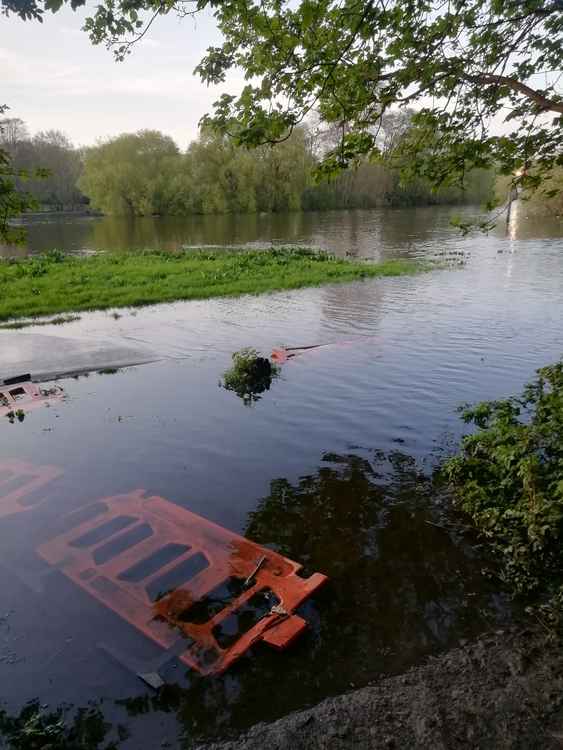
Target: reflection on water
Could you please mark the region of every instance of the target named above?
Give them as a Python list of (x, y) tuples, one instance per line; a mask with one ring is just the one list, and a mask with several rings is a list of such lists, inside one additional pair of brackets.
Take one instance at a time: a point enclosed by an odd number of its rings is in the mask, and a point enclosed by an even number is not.
[[(508, 614), (507, 602), (492, 583), (481, 574), (484, 562), (475, 546), (460, 534), (461, 521), (447, 510), (448, 498), (408, 455), (397, 452), (388, 455), (359, 449), (348, 455), (326, 454), (318, 471), (293, 483), (283, 478), (272, 481), (271, 492), (248, 517), (247, 536), (288, 556), (297, 554), (306, 566), (305, 575), (315, 570), (326, 570), (330, 582), (300, 610), (314, 627), (291, 651), (280, 654), (260, 645), (224, 676), (212, 679), (191, 678), (187, 687), (169, 690), (152, 701), (129, 704), (132, 711), (174, 706), (189, 738), (226, 733), (261, 720), (268, 720), (354, 686), (362, 686), (382, 673), (400, 670), (425, 654), (433, 653), (502, 621)], [(168, 678), (174, 680), (174, 670), (168, 670)]]
[(72, 750), (116, 750), (120, 743), (128, 737), (128, 733), (123, 725), (118, 725), (114, 728), (104, 715), (102, 708), (98, 705), (90, 705), (76, 710), (71, 706), (61, 706), (54, 709), (34, 698), (16, 715), (11, 715), (0, 709), (0, 740), (5, 739), (14, 750), (55, 750), (67, 748)]
[[(563, 242), (556, 232), (541, 226), (528, 240), (512, 239), (503, 232), (466, 239), (448, 225), (448, 212), (441, 209), (292, 216), (285, 229), (306, 242), (371, 256), (470, 257), (460, 269), (259, 296), (158, 306), (114, 317), (105, 313), (89, 314), (63, 327), (46, 326), (39, 332), (2, 331), (0, 361), (14, 363), (23, 352), (31, 364), (38, 348), (58, 360), (81, 355), (95, 370), (100, 351), (143, 350), (154, 363), (124, 370), (118, 375), (63, 380), (66, 399), (31, 411), (20, 425), (0, 420), (0, 458), (65, 471), (52, 476), (45, 495), (18, 513), (0, 518), (0, 588), (2, 595), (0, 656), (0, 696), (15, 710), (34, 695), (54, 705), (66, 700), (82, 705), (104, 697), (104, 712), (115, 725), (124, 700), (130, 711), (150, 711), (129, 720), (133, 737), (122, 750), (158, 747), (164, 737), (177, 747), (178, 718), (188, 736), (230, 731), (377, 678), (500, 621), (507, 613), (505, 600), (480, 573), (485, 562), (449, 512), (446, 494), (428, 477), (441, 449), (455, 447), (463, 428), (455, 409), (460, 403), (500, 398), (519, 391), (537, 368), (562, 356)], [(261, 644), (222, 678), (186, 679), (183, 667), (170, 665), (164, 675), (172, 684), (162, 695), (149, 697), (134, 665), (160, 659), (163, 650), (60, 572), (52, 573), (36, 554), (37, 548), (62, 532), (60, 519), (101, 499), (141, 488), (255, 540), (330, 576), (331, 582), (303, 611), (314, 627), (294, 649), (278, 655)], [(216, 383), (232, 363), (231, 352), (253, 345), (265, 356), (276, 347), (316, 346), (283, 363), (278, 383), (250, 410)], [(236, 240), (284, 238), (284, 217), (253, 217), (258, 229), (232, 229)], [(86, 234), (96, 222), (84, 221)], [(373, 446), (385, 453), (356, 447)]]
[[(173, 712), (189, 739), (227, 733), (283, 714), (349, 688), (364, 685), (381, 674), (402, 669), (426, 654), (434, 653), (506, 620), (511, 613), (506, 599), (481, 571), (488, 564), (471, 538), (464, 536), (463, 520), (451, 512), (448, 496), (407, 454), (396, 451), (389, 454), (357, 448), (346, 454), (326, 454), (317, 470), (295, 482), (280, 478), (272, 481), (270, 491), (248, 515), (245, 536), (305, 564), (304, 576), (321, 569), (329, 575), (329, 583), (297, 610), (310, 624), (310, 629), (289, 651), (277, 652), (259, 642), (223, 675), (202, 677), (177, 660), (164, 660), (159, 672), (170, 686), (152, 697), (138, 698), (144, 693), (135, 677), (136, 663), (148, 664), (149, 642), (139, 638), (130, 625), (111, 623), (109, 609), (94, 618), (95, 601), (87, 601), (75, 583), (63, 585), (62, 568), (78, 566), (92, 540), (84, 535), (69, 543), (75, 548), (75, 562), (65, 551), (60, 573), (52, 573), (37, 589), (37, 573), (26, 579), (25, 570), (32, 569), (33, 545), (69, 525), (58, 516), (57, 497), (64, 494), (65, 477), (57, 479), (56, 490), (41, 506), (42, 513), (19, 513), (11, 519), (15, 533), (24, 515), (31, 519), (29, 538), (24, 550), (18, 542), (20, 579), (10, 584), (18, 589), (27, 580), (33, 581), (44, 624), (60, 618), (64, 636), (78, 606), (80, 629), (73, 623), (71, 640), (84, 658), (74, 663), (68, 648), (54, 651), (64, 670), (80, 668), (91, 681), (95, 664), (106, 674), (101, 684), (121, 689), (116, 706), (125, 706), (131, 715), (155, 711)], [(186, 622), (198, 622), (222, 603), (221, 596), (189, 614)], [(272, 601), (256, 603), (245, 628), (270, 610)], [(39, 658), (17, 644), (13, 654), (23, 653), (23, 673)], [(11, 624), (18, 637), (33, 630), (33, 622), (21, 623), (15, 615)], [(224, 647), (232, 646), (234, 636), (225, 620), (225, 631), (216, 636)], [(105, 654), (92, 652), (87, 643), (103, 634)], [(112, 609), (130, 606), (126, 599), (118, 606), (116, 590), (111, 589)], [(56, 539), (39, 549), (46, 550), (63, 548)], [(117, 722), (120, 710), (109, 707), (108, 718)], [(141, 662), (126, 656), (135, 645)], [(87, 505), (79, 514), (90, 519), (93, 511)], [(61, 687), (51, 691), (50, 700), (56, 700)], [(276, 691), (264, 690), (264, 686), (276, 684)], [(116, 654), (113, 667), (106, 654)], [(82, 534), (82, 526), (69, 534)]]
[[(66, 252), (142, 250), (147, 249), (173, 250), (188, 246), (224, 246), (262, 244), (302, 244), (316, 246), (344, 255), (385, 259), (389, 257), (406, 258), (426, 256), (439, 238), (442, 247), (438, 254), (447, 248), (454, 249), (460, 245), (459, 231), (452, 229), (451, 219), (461, 214), (465, 220), (477, 219), (481, 214), (479, 207), (420, 207), (416, 208), (342, 211), (315, 213), (261, 214), (175, 217), (144, 217), (34, 216), (25, 221), (28, 234), (27, 248), (0, 249), (0, 255), (19, 255), (29, 252), (41, 252), (56, 248)], [(510, 228), (510, 236), (518, 239), (559, 237), (562, 232), (561, 221), (555, 218), (526, 217), (524, 205), (517, 202), (513, 208), (514, 216)], [(494, 234), (503, 237), (506, 232), (503, 216)], [(473, 241), (479, 243), (479, 236)]]

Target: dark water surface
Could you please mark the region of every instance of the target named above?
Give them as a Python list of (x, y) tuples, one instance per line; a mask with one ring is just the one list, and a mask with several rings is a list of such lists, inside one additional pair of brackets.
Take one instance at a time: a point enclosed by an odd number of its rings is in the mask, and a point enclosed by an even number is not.
[[(341, 254), (380, 259), (426, 254), (436, 250), (438, 245), (457, 246), (457, 235), (451, 231), (450, 219), (459, 216), (468, 217), (481, 215), (479, 207), (420, 207), (414, 208), (298, 213), (176, 217), (148, 217), (138, 218), (45, 214), (32, 216), (24, 221), (28, 235), (27, 247), (0, 249), (0, 256), (42, 252), (55, 248), (68, 252), (139, 250), (148, 249), (173, 250), (187, 246), (228, 246), (276, 244), (303, 244), (315, 246)], [(562, 219), (526, 217), (526, 204), (514, 206), (511, 228), (512, 238), (531, 239), (562, 237)], [(504, 233), (504, 226), (498, 231)]]
[[(403, 668), (490, 627), (500, 627), (510, 615), (510, 604), (496, 581), (481, 574), (489, 562), (449, 508), (448, 497), (430, 478), (432, 467), (456, 445), (463, 429), (456, 411), (458, 404), (516, 393), (538, 368), (563, 354), (563, 240), (555, 225), (512, 224), (511, 232), (464, 238), (448, 225), (450, 211), (422, 210), (286, 217), (288, 224), (255, 216), (254, 230), (220, 219), (215, 232), (187, 235), (179, 228), (175, 243), (217, 244), (230, 232), (232, 243), (278, 240), (299, 241), (372, 257), (445, 257), (466, 264), (410, 278), (383, 279), (263, 296), (158, 306), (114, 318), (109, 313), (86, 315), (70, 325), (25, 331), (62, 339), (66, 348), (98, 340), (148, 350), (156, 362), (116, 372), (60, 380), (68, 398), (28, 414), (22, 423), (0, 422), (1, 458), (58, 466), (65, 472), (48, 487), (46, 501), (0, 521), (0, 696), (13, 708), (36, 696), (52, 706), (64, 701), (80, 705), (99, 699), (109, 720), (126, 722), (134, 736), (123, 747), (154, 748), (167, 739), (173, 748), (198, 736), (229, 733), (256, 721), (269, 719)], [(196, 678), (175, 662), (161, 672), (172, 685), (156, 697), (136, 678), (135, 670), (160, 654), (159, 648), (65, 577), (39, 560), (36, 547), (58, 534), (65, 515), (96, 500), (141, 487), (303, 563), (307, 572), (326, 572), (331, 582), (302, 609), (312, 628), (289, 652), (277, 653), (261, 645), (220, 678)], [(251, 345), (267, 355), (275, 346), (325, 345), (287, 362), (269, 390), (251, 408), (218, 384), (233, 351)], [(32, 249), (124, 247), (129, 238), (101, 240), (94, 220), (87, 220), (70, 246), (68, 225), (52, 229), (66, 240), (37, 240), (43, 230), (30, 234)], [(142, 226), (135, 247), (154, 246)], [(10, 347), (17, 347), (19, 332), (10, 332)]]

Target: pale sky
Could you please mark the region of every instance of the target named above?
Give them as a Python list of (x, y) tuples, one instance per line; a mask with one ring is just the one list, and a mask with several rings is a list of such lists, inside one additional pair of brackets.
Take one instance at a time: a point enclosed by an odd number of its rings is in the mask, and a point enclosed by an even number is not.
[(81, 27), (87, 12), (83, 9), (77, 13), (65, 8), (56, 14), (45, 13), (43, 24), (0, 16), (0, 67), (2, 82), (0, 102), (11, 106), (6, 116), (23, 118), (32, 134), (40, 130), (59, 129), (66, 133), (76, 145), (90, 145), (98, 139), (146, 128), (159, 130), (171, 136), (183, 150), (197, 135), (197, 123), (204, 114), (211, 111), (213, 102), (224, 92), (237, 93), (244, 83), (242, 75), (233, 75), (221, 86), (208, 88), (192, 72), (209, 45), (219, 43), (221, 39), (212, 16), (202, 14), (194, 18), (180, 19), (173, 14), (156, 20), (146, 38), (142, 40), (124, 62), (118, 63), (104, 46), (93, 46)]

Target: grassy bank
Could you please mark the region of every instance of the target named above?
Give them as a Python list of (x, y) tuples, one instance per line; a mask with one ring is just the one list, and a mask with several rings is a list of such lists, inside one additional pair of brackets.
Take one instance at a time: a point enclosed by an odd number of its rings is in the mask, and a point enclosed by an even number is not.
[(300, 248), (279, 248), (267, 250), (200, 250), (174, 254), (158, 252), (103, 254), (82, 257), (53, 252), (35, 258), (0, 262), (0, 320), (91, 310), (144, 305), (172, 301), (253, 294), (355, 280), (370, 277), (412, 274), (422, 270), (422, 266), (409, 261), (389, 261), (378, 264), (346, 260)]

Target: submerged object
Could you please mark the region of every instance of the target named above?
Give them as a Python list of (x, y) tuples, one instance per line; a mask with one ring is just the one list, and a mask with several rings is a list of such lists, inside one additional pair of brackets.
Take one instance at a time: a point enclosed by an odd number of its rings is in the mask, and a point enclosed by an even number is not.
[(18, 460), (5, 460), (0, 462), (0, 518), (31, 510), (43, 501), (44, 497), (39, 491), (46, 485), (63, 474), (62, 470), (54, 466), (36, 466), (30, 463)]
[(15, 376), (8, 378), (4, 379), (3, 383), (5, 386), (12, 385), (24, 382), (30, 381), (32, 376), (28, 373), (17, 376)]
[(328, 579), (318, 572), (307, 578), (299, 577), (300, 565), (158, 496), (146, 496), (144, 489), (111, 497), (95, 503), (100, 512), (85, 521), (80, 519), (73, 528), (39, 547), (40, 556), (163, 648), (171, 650), (186, 664), (204, 675), (222, 673), (259, 640), (279, 649), (287, 648), (306, 628), (308, 623), (294, 611)]
[(20, 409), (27, 411), (49, 403), (52, 399), (61, 399), (64, 394), (63, 389), (57, 386), (47, 389), (43, 389), (35, 383), (14, 378), (6, 381), (0, 385), (0, 416), (5, 416), (14, 411)]
[(285, 347), (277, 347), (273, 349), (270, 357), (272, 361), (277, 364), (284, 364), (290, 359), (312, 350), (323, 349), (329, 347), (355, 346), (359, 343), (368, 344), (381, 340), (376, 336), (362, 336), (357, 338), (348, 340), (329, 343), (303, 346)]
[(330, 344), (319, 344), (317, 345), (312, 345), (296, 347), (280, 347), (272, 349), (271, 358), (272, 361), (278, 364), (282, 364), (286, 362), (291, 358), (295, 357), (304, 352), (315, 349), (322, 348)]
[(283, 364), (287, 362), (290, 357), (295, 355), (289, 353), (287, 349), (281, 347), (273, 349), (271, 355), (271, 359), (274, 363), (279, 364)]

